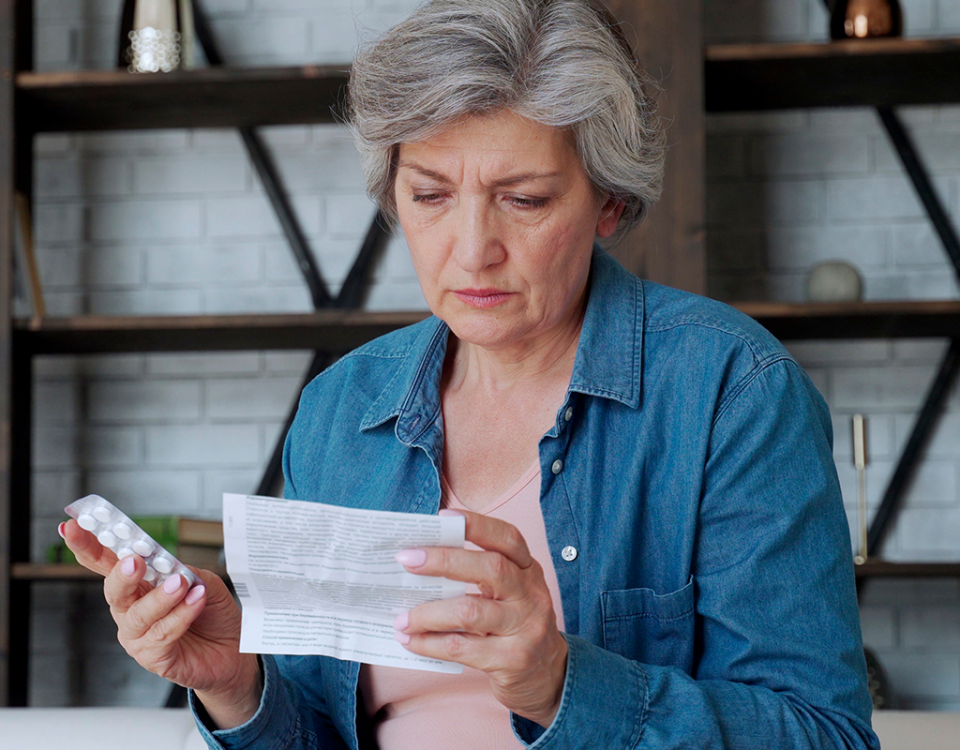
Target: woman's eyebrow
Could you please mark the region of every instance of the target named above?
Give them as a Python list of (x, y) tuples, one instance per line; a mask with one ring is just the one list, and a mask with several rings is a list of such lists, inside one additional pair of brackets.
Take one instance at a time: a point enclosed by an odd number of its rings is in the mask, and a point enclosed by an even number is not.
[(562, 175), (560, 172), (529, 172), (511, 176), (498, 180), (492, 184), (496, 187), (500, 187), (513, 185), (536, 180), (554, 178)]
[(424, 176), (445, 184), (451, 184), (451, 180), (444, 175), (440, 173), (412, 162), (402, 160), (397, 163), (397, 169), (404, 168), (412, 170)]
[[(493, 182), (492, 186), (497, 187), (501, 187), (514, 185), (535, 180), (553, 178), (561, 176), (561, 172), (531, 172), (514, 175), (509, 176)], [(415, 163), (402, 160), (398, 162), (397, 167), (410, 169), (422, 175), (444, 184), (452, 184), (451, 180), (443, 174), (427, 168)]]

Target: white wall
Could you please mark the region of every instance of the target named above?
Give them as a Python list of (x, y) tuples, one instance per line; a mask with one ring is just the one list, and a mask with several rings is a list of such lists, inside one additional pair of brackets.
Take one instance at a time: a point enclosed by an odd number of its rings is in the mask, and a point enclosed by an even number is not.
[[(130, 314), (309, 310), (309, 297), (235, 133), (197, 130), (42, 137), (37, 144), (37, 232), (43, 277), (51, 314), (91, 313)], [(34, 556), (54, 542), (62, 507), (85, 492), (100, 492), (137, 514), (178, 513), (217, 517), (222, 491), (252, 492), (310, 357), (301, 353), (241, 353), (237, 354), (46, 358), (37, 367)], [(710, 293), (722, 299), (800, 299), (810, 264), (835, 256), (857, 264), (866, 279), (866, 298), (956, 298), (958, 285), (871, 110), (814, 110), (775, 114), (708, 117), (708, 220)], [(871, 458), (867, 483), (874, 508), (944, 346), (938, 341), (873, 341), (791, 344), (829, 401), (835, 415), (837, 460), (852, 519), (856, 487), (850, 459), (849, 415), (860, 410), (869, 416)], [(31, 699), (34, 704), (158, 704), (166, 693), (165, 683), (144, 673), (119, 650), (97, 586), (36, 585)], [(960, 583), (952, 581), (873, 582), (863, 602), (864, 634), (887, 668), (900, 706), (960, 708)], [(223, 51), (231, 65), (275, 65), (348, 61), (360, 29), (381, 30), (414, 6), (410, 0), (204, 0)], [(339, 126), (270, 128), (264, 132), (324, 273), (336, 292), (372, 216), (351, 144)], [(885, 553), (892, 559), (960, 559), (960, 499), (957, 491), (960, 450), (960, 395), (955, 393)], [(39, 69), (108, 68), (114, 57), (119, 0), (37, 0), (37, 56)], [(704, 0), (707, 42), (825, 40), (826, 14), (818, 0)], [(960, 217), (960, 107), (902, 109), (953, 219)], [(424, 307), (402, 244), (396, 241), (379, 269), (369, 307), (381, 309)], [(909, 0), (904, 3), (908, 36), (960, 36), (960, 4), (955, 0)]]

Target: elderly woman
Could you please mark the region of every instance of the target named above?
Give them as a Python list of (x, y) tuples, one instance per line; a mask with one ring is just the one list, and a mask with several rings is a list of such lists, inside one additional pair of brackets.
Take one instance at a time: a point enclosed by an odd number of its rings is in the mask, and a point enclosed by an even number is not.
[(104, 588), (125, 647), (145, 667), (188, 687), (203, 735), (213, 748), (485, 748), (874, 748), (846, 525), (831, 455), (831, 423), (821, 398), (796, 362), (757, 324), (720, 304), (634, 278), (594, 244), (640, 223), (659, 190), (664, 144), (646, 82), (613, 18), (590, 0), (438, 0), (423, 7), (357, 58), (351, 81), (352, 118), (371, 194), (402, 227), (432, 318), (368, 344), (340, 360), (306, 389), (285, 449), (286, 494), (292, 498), (415, 513), (459, 512), (465, 516), (468, 549), (406, 549), (398, 557), (410, 571), (469, 582), (474, 594), (419, 606), (396, 619), (397, 639), (412, 652), (465, 664), (459, 676), (368, 666), (321, 657), (258, 657), (238, 653), (239, 615), (221, 580), (204, 571), (205, 588), (140, 588), (145, 563), (135, 556), (119, 562), (71, 521), (63, 531), (82, 562), (108, 575)]

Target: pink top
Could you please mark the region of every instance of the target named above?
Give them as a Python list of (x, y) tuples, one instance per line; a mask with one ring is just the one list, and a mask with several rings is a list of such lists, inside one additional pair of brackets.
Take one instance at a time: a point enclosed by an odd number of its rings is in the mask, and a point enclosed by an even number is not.
[[(377, 743), (385, 750), (450, 750), (496, 750), (519, 749), (525, 747), (513, 734), (507, 709), (494, 698), (485, 673), (466, 667), (460, 676), (380, 666), (362, 665), (360, 673), (360, 686), (368, 714), (375, 718)], [(557, 616), (559, 629), (564, 630), (558, 583), (548, 548), (544, 524), (539, 505), (540, 483), (540, 467), (537, 461), (510, 489), (483, 511), (484, 515), (507, 521), (517, 527), (524, 537), (533, 556), (542, 566)], [(456, 509), (465, 509), (443, 479), (441, 506)], [(478, 549), (468, 541), (467, 548)]]

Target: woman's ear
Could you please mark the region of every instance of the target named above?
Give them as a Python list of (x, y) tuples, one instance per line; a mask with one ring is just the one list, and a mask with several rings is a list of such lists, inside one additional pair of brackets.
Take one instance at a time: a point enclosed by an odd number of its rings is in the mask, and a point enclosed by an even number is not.
[(625, 206), (624, 202), (616, 198), (611, 196), (607, 200), (601, 208), (599, 214), (596, 229), (596, 234), (601, 238), (606, 238), (611, 236), (616, 229)]

